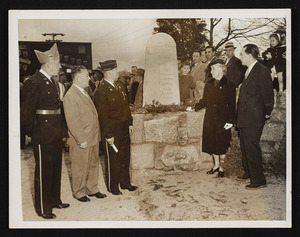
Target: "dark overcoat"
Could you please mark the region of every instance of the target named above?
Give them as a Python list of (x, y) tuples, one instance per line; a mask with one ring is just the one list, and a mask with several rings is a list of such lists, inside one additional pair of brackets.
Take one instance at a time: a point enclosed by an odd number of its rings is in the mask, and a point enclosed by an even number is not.
[(235, 124), (235, 106), (236, 96), (235, 85), (228, 80), (224, 75), (223, 78), (215, 85), (216, 80), (214, 79), (209, 80), (206, 84), (204, 90), (203, 98), (195, 105), (195, 112), (203, 108), (207, 108), (206, 109), (203, 126), (202, 147), (202, 151), (210, 154), (214, 154), (218, 155), (225, 154), (227, 150), (230, 145), (231, 135), (231, 129), (225, 130), (224, 127), (225, 123), (230, 123)]
[(233, 56), (231, 58), (226, 65), (227, 68), (226, 77), (237, 87), (241, 84), (246, 70), (247, 68), (242, 65), (240, 60), (237, 57)]

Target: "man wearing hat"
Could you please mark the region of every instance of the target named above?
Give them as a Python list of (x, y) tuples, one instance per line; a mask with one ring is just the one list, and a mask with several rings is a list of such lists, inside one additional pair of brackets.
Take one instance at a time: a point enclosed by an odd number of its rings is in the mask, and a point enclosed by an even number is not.
[(93, 95), (98, 87), (100, 82), (103, 78), (104, 77), (102, 72), (100, 68), (101, 67), (98, 67), (92, 71), (89, 82), (89, 86), (87, 87), (87, 91), (90, 96), (93, 97)]
[(128, 100), (124, 86), (120, 83), (115, 82), (119, 76), (116, 60), (109, 60), (104, 62), (100, 62), (101, 70), (103, 71), (104, 77), (94, 95), (94, 103), (98, 113), (101, 132), (101, 135), (105, 151), (106, 184), (108, 191), (114, 195), (118, 195), (122, 194), (119, 188), (134, 191), (138, 187), (131, 185), (129, 174), (130, 152), (130, 139), (129, 134), (132, 129), (132, 121), (133, 121), (129, 107)]
[(225, 45), (225, 53), (226, 57), (227, 57), (225, 62), (227, 69), (226, 77), (236, 86), (236, 89), (242, 82), (243, 77), (246, 70), (246, 67), (243, 67), (240, 60), (236, 57), (235, 58), (234, 52), (236, 47), (235, 47), (233, 42), (227, 42)]
[(59, 52), (55, 43), (50, 50), (43, 52), (35, 50), (35, 53), (41, 65), (41, 69), (34, 74), (31, 78), (26, 81), (22, 90), (21, 107), (21, 123), (27, 135), (31, 137), (36, 166), (34, 179), (35, 201), (35, 209), (38, 215), (47, 219), (51, 219), (57, 217), (52, 212), (52, 208), (66, 208), (71, 205), (62, 202), (60, 197), (61, 179), (62, 153), (62, 138), (67, 135), (66, 127), (63, 121), (61, 113), (61, 104), (58, 84), (51, 77), (57, 76), (60, 68), (59, 57)]

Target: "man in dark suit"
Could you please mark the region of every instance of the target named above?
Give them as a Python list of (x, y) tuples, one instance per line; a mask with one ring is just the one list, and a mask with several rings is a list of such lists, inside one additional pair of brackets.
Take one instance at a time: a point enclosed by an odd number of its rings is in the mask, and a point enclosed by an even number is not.
[(235, 48), (233, 42), (227, 42), (225, 45), (225, 53), (227, 58), (225, 63), (227, 68), (226, 76), (236, 87), (237, 88), (242, 82), (246, 68), (247, 67), (243, 67), (240, 60), (236, 57), (235, 58), (234, 52)]
[(124, 85), (115, 82), (119, 76), (117, 69), (117, 64), (115, 60), (109, 60), (104, 62), (100, 62), (101, 70), (103, 71), (104, 77), (94, 95), (94, 103), (98, 113), (101, 131), (101, 135), (105, 151), (106, 183), (108, 191), (114, 195), (118, 195), (122, 194), (119, 188), (119, 184), (122, 189), (127, 189), (132, 192), (138, 188), (135, 186), (131, 185), (129, 174), (130, 152), (130, 139), (129, 134), (132, 130), (132, 118)]
[(237, 108), (237, 126), (240, 132), (241, 149), (242, 153), (242, 165), (245, 173), (237, 179), (240, 180), (246, 180), (250, 177), (250, 184), (246, 185), (246, 189), (255, 189), (263, 187), (267, 184), (263, 173), (261, 149), (259, 143), (263, 128), (266, 120), (269, 119), (274, 105), (272, 80), (268, 69), (263, 65), (257, 61), (259, 54), (259, 50), (257, 46), (253, 44), (246, 44), (241, 51), (241, 60), (242, 64), (248, 67), (248, 68), (245, 74), (245, 78), (240, 89)]
[(208, 46), (206, 47), (205, 48), (205, 55), (207, 59), (207, 63), (206, 61), (207, 66), (205, 70), (205, 79), (204, 83), (205, 83), (210, 80), (212, 79), (211, 70), (211, 65), (214, 60), (217, 59), (215, 55), (216, 51), (214, 47), (212, 46)]
[(42, 65), (40, 70), (35, 73), (31, 78), (26, 81), (22, 90), (21, 107), (21, 122), (26, 134), (32, 138), (34, 156), (36, 165), (35, 168), (34, 185), (35, 195), (35, 209), (38, 215), (47, 219), (51, 219), (57, 217), (52, 212), (52, 208), (66, 208), (70, 205), (62, 202), (60, 198), (62, 157), (62, 138), (67, 135), (66, 127), (61, 114), (61, 104), (58, 84), (50, 77), (57, 76), (60, 67), (59, 58), (59, 54), (56, 43), (52, 48), (46, 52), (42, 52), (35, 50), (36, 55), (39, 61)]

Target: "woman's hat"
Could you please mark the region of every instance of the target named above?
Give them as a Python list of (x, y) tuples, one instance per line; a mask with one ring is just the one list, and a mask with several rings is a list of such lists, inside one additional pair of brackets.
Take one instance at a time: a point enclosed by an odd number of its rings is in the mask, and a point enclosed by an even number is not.
[(225, 61), (221, 59), (216, 59), (212, 61), (210, 65), (213, 66), (211, 65), (220, 64), (225, 64)]

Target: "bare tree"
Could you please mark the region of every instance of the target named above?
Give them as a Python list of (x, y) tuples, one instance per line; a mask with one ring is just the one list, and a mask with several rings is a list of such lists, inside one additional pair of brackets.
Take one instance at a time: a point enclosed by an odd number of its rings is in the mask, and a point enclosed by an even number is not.
[(279, 27), (285, 27), (286, 23), (286, 19), (282, 18), (253, 18), (249, 19), (247, 18), (243, 19), (229, 18), (211, 18), (206, 20), (209, 22), (208, 27), (204, 33), (206, 37), (206, 42), (210, 45), (214, 45), (216, 49), (220, 48), (222, 46), (227, 42), (233, 40), (240, 41), (238, 40), (257, 41), (261, 41), (264, 45), (269, 34), (275, 31)]

